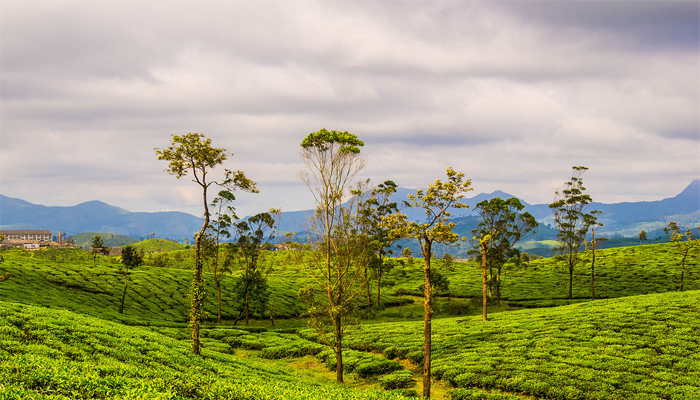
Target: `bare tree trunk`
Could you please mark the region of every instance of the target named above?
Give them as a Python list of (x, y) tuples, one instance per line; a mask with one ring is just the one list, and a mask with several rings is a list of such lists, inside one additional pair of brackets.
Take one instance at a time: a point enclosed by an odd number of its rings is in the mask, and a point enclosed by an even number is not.
[(364, 275), (366, 284), (367, 296), (368, 305), (368, 309), (371, 309), (372, 305), (371, 296), (370, 285), (370, 281), (368, 278), (368, 274), (367, 272), (368, 268), (366, 264), (364, 270)]
[(123, 310), (124, 306), (125, 298), (127, 287), (127, 279), (126, 274), (124, 277), (125, 281), (123, 282), (125, 282), (122, 296), (121, 301), (119, 312), (121, 314), (123, 314)]
[(591, 268), (591, 292), (592, 300), (595, 300), (595, 268), (594, 270), (595, 262), (595, 245), (593, 245), (592, 261)]
[(431, 243), (427, 242), (425, 246), (424, 261), (424, 270), (425, 274), (424, 289), (424, 354), (423, 377), (423, 397), (430, 398), (431, 384), (431, 339), (432, 329), (431, 322), (433, 309), (432, 311), (431, 285), (430, 272)]
[(216, 281), (217, 290), (218, 310), (218, 319), (217, 323), (220, 324), (222, 320), (221, 303), (221, 286), (220, 281)]
[(379, 307), (380, 303), (380, 296), (381, 278), (381, 273), (378, 273), (377, 284), (376, 304), (377, 307)]
[(680, 291), (682, 292), (684, 288), (684, 276), (685, 262), (689, 249), (686, 249), (682, 259), (682, 269), (681, 274)]
[(336, 382), (342, 384), (343, 382), (343, 369), (342, 346), (342, 338), (341, 321), (341, 317), (339, 313), (334, 317), (335, 321), (335, 344), (334, 348), (337, 362), (336, 367)]
[(249, 295), (248, 291), (246, 291), (245, 302), (245, 319), (246, 325), (249, 325)]
[(497, 303), (496, 301), (496, 306), (500, 306), (501, 290), (501, 285), (500, 274), (501, 270), (500, 265), (497, 269), (496, 284), (496, 297)]
[(487, 266), (486, 249), (484, 244), (482, 244), (482, 278), (483, 298), (482, 308), (483, 307), (482, 313), (483, 321), (487, 321), (487, 305), (488, 299), (487, 270)]
[(571, 300), (572, 300), (572, 294), (573, 276), (573, 266), (570, 266), (569, 269), (569, 284), (568, 299)]

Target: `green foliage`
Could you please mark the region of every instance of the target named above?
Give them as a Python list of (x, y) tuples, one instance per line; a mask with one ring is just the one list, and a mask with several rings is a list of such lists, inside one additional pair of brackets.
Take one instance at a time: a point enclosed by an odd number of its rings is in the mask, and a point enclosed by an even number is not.
[[(664, 229), (665, 234), (671, 233), (671, 242), (675, 243), (681, 260), (681, 268), (680, 291), (683, 291), (684, 287), (684, 283), (685, 265), (689, 252), (700, 245), (700, 239), (694, 240), (694, 235), (689, 227), (684, 234), (681, 234), (680, 229), (677, 224), (678, 223), (672, 221)], [(700, 226), (696, 229), (700, 230)]]
[(400, 389), (406, 389), (415, 386), (415, 381), (411, 372), (406, 370), (398, 370), (387, 375), (379, 379), (379, 381), (382, 387), (387, 390)]
[[(525, 206), (516, 198), (510, 198), (506, 200), (497, 197), (490, 200), (485, 200), (476, 204), (475, 211), (480, 215), (482, 219), (477, 228), (472, 231), (474, 235), (474, 249), (469, 252), (482, 261), (482, 283), (485, 278), (491, 298), (495, 289), (496, 304), (500, 305), (502, 285), (501, 277), (506, 263), (510, 263), (516, 266), (520, 264), (520, 250), (514, 247), (521, 239), (538, 225), (534, 217), (528, 212), (521, 213)], [(486, 320), (486, 303), (487, 287), (483, 286), (484, 320)], [(485, 277), (488, 271), (488, 278)]]
[(333, 151), (333, 147), (337, 147), (338, 154), (360, 154), (360, 147), (364, 147), (364, 142), (358, 139), (356, 135), (348, 133), (347, 131), (342, 132), (333, 130), (329, 132), (326, 128), (322, 128), (317, 132), (310, 133), (301, 143), (302, 148), (322, 152)]
[(288, 371), (281, 365), (273, 365), (216, 351), (214, 339), (204, 339), (211, 345), (202, 350), (203, 357), (190, 357), (187, 345), (183, 342), (141, 327), (131, 327), (65, 311), (55, 310), (0, 301), (0, 399), (161, 399), (286, 400), (292, 399), (313, 400), (359, 400), (402, 399), (399, 395), (380, 391), (360, 390), (308, 381)]
[[(440, 333), (433, 338), (433, 376), (459, 388), (493, 392), (486, 397), (463, 390), (455, 391), (456, 398), (511, 399), (504, 392), (521, 397), (556, 399), (691, 399), (700, 394), (700, 336), (692, 334), (700, 330), (700, 290), (691, 292), (645, 295), (577, 304), (550, 309), (524, 310), (516, 312), (494, 314), (488, 324), (479, 323), (479, 317), (437, 319), (433, 328)], [(384, 353), (387, 357), (416, 359), (422, 348), (422, 334), (419, 321), (360, 325), (348, 331), (346, 344), (351, 349)]]
[(149, 239), (132, 244), (135, 248), (141, 251), (148, 253), (157, 252), (179, 250), (184, 250), (187, 246), (183, 244), (168, 240), (162, 239)]
[(109, 255), (109, 248), (105, 246), (100, 236), (97, 235), (92, 238), (91, 245), (91, 250), (90, 252), (93, 256), (93, 263), (95, 262), (97, 255)]
[[(345, 372), (355, 372), (359, 377), (364, 378), (372, 376), (382, 375), (390, 372), (399, 370), (403, 368), (399, 362), (385, 358), (385, 357), (361, 351), (347, 350), (343, 350), (343, 364)], [(329, 370), (335, 370), (337, 361), (334, 350), (327, 349), (320, 352), (316, 355), (319, 359), (323, 361), (326, 366)]]

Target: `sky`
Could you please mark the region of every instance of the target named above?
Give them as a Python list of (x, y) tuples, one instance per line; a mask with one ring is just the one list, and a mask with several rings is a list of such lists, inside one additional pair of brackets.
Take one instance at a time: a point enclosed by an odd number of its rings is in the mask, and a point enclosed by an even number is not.
[(0, 7), (0, 194), (48, 206), (70, 206), (96, 199), (134, 212), (179, 211), (202, 215), (201, 188), (186, 177), (179, 180), (165, 172), (166, 162), (157, 160), (154, 148), (168, 148), (172, 136), (198, 131), (232, 154), (223, 167), (242, 171), (258, 184), (259, 194), (239, 193), (235, 204), (239, 215), (250, 215), (274, 207), (289, 211), (314, 208), (313, 198), (301, 179), (300, 142), (310, 133), (324, 128), (351, 132), (363, 140), (366, 165), (360, 176), (376, 183), (389, 179), (406, 188), (427, 187), (452, 167), (472, 180), (473, 195), (501, 190), (534, 204), (549, 203), (577, 165), (589, 167), (582, 179), (594, 201), (608, 203), (657, 200), (675, 196), (700, 175), (700, 2), (696, 1), (280, 1), (68, 1), (2, 0)]

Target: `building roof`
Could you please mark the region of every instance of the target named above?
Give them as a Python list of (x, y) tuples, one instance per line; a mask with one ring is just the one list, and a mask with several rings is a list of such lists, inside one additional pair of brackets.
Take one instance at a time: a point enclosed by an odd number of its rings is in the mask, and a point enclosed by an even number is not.
[(16, 234), (20, 235), (25, 234), (49, 234), (53, 233), (49, 230), (0, 230), (0, 233), (7, 234), (5, 235), (12, 234)]

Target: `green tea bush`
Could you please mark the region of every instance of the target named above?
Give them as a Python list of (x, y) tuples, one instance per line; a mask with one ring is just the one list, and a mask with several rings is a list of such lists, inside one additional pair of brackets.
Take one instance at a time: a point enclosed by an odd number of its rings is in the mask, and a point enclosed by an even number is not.
[(308, 381), (277, 366), (214, 351), (208, 347), (203, 348), (201, 357), (192, 356), (189, 344), (140, 327), (131, 327), (61, 310), (55, 310), (0, 301), (0, 399), (130, 399), (275, 400), (303, 399), (308, 400), (401, 400), (403, 396), (391, 392), (360, 390)]
[(416, 383), (413, 378), (413, 374), (409, 371), (405, 370), (398, 370), (380, 378), (379, 381), (382, 387), (387, 390), (398, 389), (404, 389), (412, 387)]
[[(531, 309), (514, 312), (493, 314), (487, 322), (480, 321), (480, 316), (438, 319), (433, 322), (432, 353), (432, 376), (464, 390), (454, 391), (456, 398), (493, 398), (484, 395), (507, 397), (503, 392), (546, 399), (620, 400), (625, 399), (691, 399), (700, 389), (700, 336), (694, 333), (700, 331), (700, 291), (685, 291), (594, 301), (547, 309)], [(346, 342), (350, 348), (370, 348), (389, 357), (405, 358), (417, 363), (422, 357), (422, 323), (418, 321), (355, 326), (347, 330)]]
[(490, 393), (475, 389), (467, 389), (459, 388), (457, 389), (453, 389), (448, 391), (451, 400), (522, 400), (522, 398), (518, 396), (505, 393)]
[[(398, 370), (403, 368), (399, 362), (387, 359), (379, 355), (351, 350), (343, 350), (343, 366), (345, 372), (355, 372), (359, 377), (364, 378), (371, 376), (381, 375)], [(323, 361), (326, 366), (329, 370), (335, 370), (337, 361), (333, 349), (326, 349), (317, 354), (318, 358)]]

